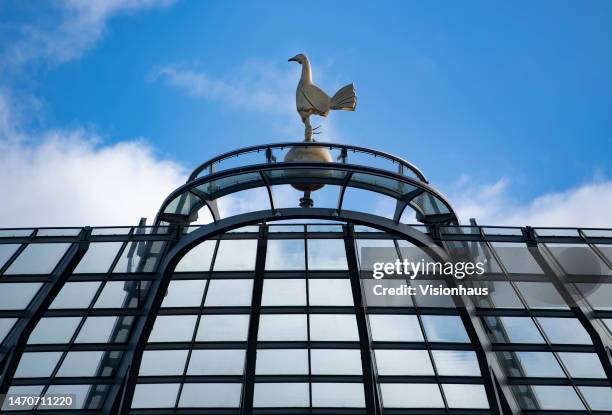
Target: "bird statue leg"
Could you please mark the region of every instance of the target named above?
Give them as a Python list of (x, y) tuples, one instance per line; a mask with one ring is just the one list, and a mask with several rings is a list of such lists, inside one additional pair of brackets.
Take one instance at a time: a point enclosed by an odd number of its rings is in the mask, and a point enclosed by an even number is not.
[(305, 127), (305, 141), (310, 142), (314, 141), (313, 140), (313, 130), (310, 121), (309, 116), (306, 116), (303, 121), (304, 121)]

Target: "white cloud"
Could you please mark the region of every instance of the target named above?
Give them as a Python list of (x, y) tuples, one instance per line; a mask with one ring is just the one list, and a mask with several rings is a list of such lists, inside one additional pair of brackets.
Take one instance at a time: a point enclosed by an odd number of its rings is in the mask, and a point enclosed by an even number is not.
[(518, 203), (513, 195), (517, 192), (508, 178), (503, 178), (494, 183), (478, 186), (468, 186), (464, 177), (458, 184), (454, 186), (456, 190), (451, 194), (450, 200), (464, 223), (473, 216), (482, 225), (534, 226), (569, 227), (612, 227), (612, 215), (609, 210), (612, 205), (612, 180), (599, 179), (560, 192), (548, 193), (540, 195), (525, 203)]
[(18, 68), (31, 61), (40, 60), (50, 64), (58, 64), (78, 58), (98, 40), (104, 33), (108, 20), (117, 15), (125, 13), (129, 13), (171, 5), (175, 0), (62, 0), (47, 6), (41, 5), (39, 16), (34, 16), (34, 21), (20, 26), (14, 31), (13, 38), (5, 40), (8, 45), (2, 52), (0, 59), (0, 66), (5, 68)]
[[(259, 60), (249, 60), (238, 66), (223, 77), (215, 76), (193, 65), (169, 65), (158, 68), (151, 73), (151, 81), (159, 80), (186, 93), (187, 95), (223, 105), (235, 110), (259, 114), (267, 120), (275, 131), (290, 137), (288, 141), (303, 140), (303, 126), (295, 107), (295, 91), (300, 75), (300, 68), (294, 63), (283, 62), (278, 64)], [(313, 126), (321, 126), (316, 137), (318, 141), (342, 142), (330, 118), (316, 117), (312, 118)], [(325, 79), (324, 72), (313, 68), (317, 79)]]

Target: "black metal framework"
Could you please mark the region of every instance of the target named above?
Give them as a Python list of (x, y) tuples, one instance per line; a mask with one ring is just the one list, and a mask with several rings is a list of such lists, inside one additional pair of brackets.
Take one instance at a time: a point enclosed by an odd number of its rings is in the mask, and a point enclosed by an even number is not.
[[(422, 414), (612, 414), (612, 230), (460, 226), (449, 202), (430, 185), (418, 168), (394, 156), (358, 147), (323, 143), (283, 143), (245, 148), (215, 158), (195, 169), (186, 184), (171, 194), (160, 210), (155, 227), (0, 229), (0, 393), (76, 393), (79, 410), (56, 410), (52, 413), (131, 414), (356, 414), (379, 415)], [(399, 260), (408, 257), (412, 248), (437, 261), (485, 260), (487, 267), (484, 276), (460, 281), (453, 278), (438, 281), (448, 287), (488, 287), (490, 296), (453, 296), (437, 299), (419, 297), (383, 302), (372, 296), (372, 271), (363, 255), (368, 246), (387, 247)], [(330, 208), (281, 208), (274, 203), (273, 185), (311, 182), (339, 185), (338, 203)], [(253, 187), (265, 187), (270, 201), (269, 209), (221, 218), (216, 203), (218, 197)], [(351, 186), (396, 198), (396, 212), (391, 219), (343, 208), (344, 191)], [(278, 163), (284, 150), (296, 146), (322, 146), (339, 153), (337, 163)], [(205, 325), (220, 317), (236, 318), (226, 328), (246, 327), (237, 338), (205, 338)], [(261, 371), (266, 352), (301, 357), (299, 369)], [(267, 303), (270, 284), (298, 287), (301, 297), (293, 302)], [(202, 358), (229, 350), (235, 356), (231, 369), (220, 369)], [(333, 302), (317, 302), (317, 286), (322, 280), (338, 287)], [(272, 249), (279, 246), (293, 247), (286, 254), (298, 264), (269, 265), (279, 254)], [(209, 208), (213, 222), (200, 226), (190, 226), (202, 206)], [(399, 221), (407, 205), (414, 209), (422, 225), (409, 225)], [(262, 335), (290, 320), (290, 337)], [(160, 404), (143, 405), (139, 391), (144, 386), (159, 395), (151, 394)], [(151, 369), (150, 352), (166, 353), (165, 367)], [(206, 268), (183, 269), (181, 264), (193, 253)], [(359, 165), (358, 155), (389, 164), (392, 168)], [(270, 390), (280, 397), (295, 396), (296, 401), (275, 407)], [(245, 165), (244, 158), (264, 153), (266, 164)], [(158, 339), (157, 321), (168, 322), (168, 338)], [(336, 357), (334, 370), (320, 371), (320, 361)], [(196, 392), (219, 399), (218, 407), (205, 404)], [(218, 294), (221, 285), (237, 287), (236, 296)], [(253, 260), (239, 270), (219, 265)], [(240, 166), (219, 171), (220, 163), (230, 164), (236, 158)], [(320, 332), (323, 324), (338, 324), (334, 332)], [(181, 301), (166, 304), (180, 286)], [(399, 281), (411, 286), (420, 284), (419, 279)]]

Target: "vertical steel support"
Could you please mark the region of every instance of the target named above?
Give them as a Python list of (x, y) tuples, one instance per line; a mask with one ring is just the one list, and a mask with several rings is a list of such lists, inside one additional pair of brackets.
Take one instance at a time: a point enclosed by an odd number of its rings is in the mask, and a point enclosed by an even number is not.
[(26, 311), (26, 316), (20, 319), (4, 343), (4, 347), (8, 350), (7, 354), (1, 357), (0, 365), (1, 369), (0, 376), (0, 395), (6, 394), (10, 386), (21, 357), (25, 349), (28, 340), (32, 332), (85, 254), (89, 246), (90, 227), (85, 227), (80, 231), (79, 241), (72, 244), (56, 267), (53, 281), (44, 284)]
[(366, 409), (368, 415), (378, 415), (382, 414), (381, 401), (378, 394), (378, 389), (372, 357), (372, 343), (368, 323), (365, 303), (361, 285), (357, 255), (357, 250), (353, 225), (343, 225), (344, 235), (344, 241), (355, 311), (359, 337), (361, 357), (364, 388)]
[(245, 377), (241, 413), (243, 415), (249, 415), (253, 413), (253, 405), (257, 348), (257, 340), (259, 323), (261, 311), (261, 305), (267, 249), (268, 229), (266, 225), (260, 225), (256, 254), (255, 270), (251, 308), (246, 354)]

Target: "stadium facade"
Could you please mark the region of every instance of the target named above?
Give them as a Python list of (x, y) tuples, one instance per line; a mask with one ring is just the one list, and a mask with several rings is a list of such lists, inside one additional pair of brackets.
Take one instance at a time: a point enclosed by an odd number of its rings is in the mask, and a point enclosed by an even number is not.
[[(78, 228), (0, 229), (0, 395), (7, 394), (1, 413), (156, 414), (576, 414), (612, 414), (612, 230), (478, 226), (460, 226), (450, 202), (431, 186), (419, 168), (397, 157), (367, 148), (313, 142), (272, 144), (246, 148), (221, 155), (197, 167), (186, 183), (167, 197), (151, 226)], [(468, 259), (486, 264), (485, 274), (461, 279), (432, 277), (372, 279), (375, 260), (385, 257), (390, 261), (422, 258), (454, 263)], [(452, 295), (376, 295), (375, 286), (392, 289), (426, 283), (451, 290)], [(330, 150), (334, 162), (280, 161), (291, 148)], [(376, 197), (391, 201), (394, 209), (389, 215), (367, 210), (361, 201)], [(18, 397), (72, 397), (71, 405)], [(295, 188), (319, 190), (300, 199), (286, 196)], [(458, 288), (487, 289), (488, 295), (469, 295)]]

